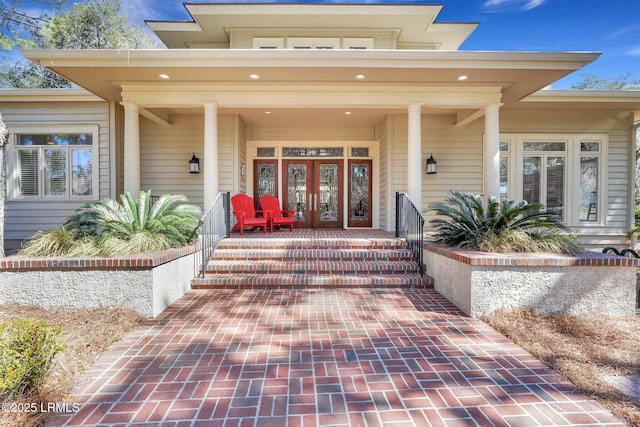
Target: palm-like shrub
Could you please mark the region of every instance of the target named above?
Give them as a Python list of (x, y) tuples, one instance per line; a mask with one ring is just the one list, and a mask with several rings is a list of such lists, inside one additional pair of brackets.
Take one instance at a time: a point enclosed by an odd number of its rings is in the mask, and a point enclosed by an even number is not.
[(547, 211), (539, 204), (529, 204), (525, 201), (517, 202), (506, 200), (501, 202), (494, 197), (490, 197), (485, 207), (481, 196), (453, 191), (445, 197), (444, 202), (433, 203), (428, 208), (439, 216), (430, 221), (435, 230), (433, 241), (444, 245), (488, 252), (543, 252), (572, 254), (579, 250), (575, 236), (569, 233), (557, 214)]
[(104, 199), (96, 203), (85, 203), (78, 208), (75, 213), (66, 219), (60, 229), (39, 233), (27, 242), (20, 253), (29, 256), (39, 256), (56, 255), (60, 256), (132, 254), (155, 251), (184, 246), (194, 241), (197, 236), (196, 230), (199, 224), (201, 209), (195, 205), (187, 204), (186, 196), (164, 194), (151, 205), (150, 192), (140, 192), (138, 200), (134, 200), (128, 193), (120, 196), (120, 201)]

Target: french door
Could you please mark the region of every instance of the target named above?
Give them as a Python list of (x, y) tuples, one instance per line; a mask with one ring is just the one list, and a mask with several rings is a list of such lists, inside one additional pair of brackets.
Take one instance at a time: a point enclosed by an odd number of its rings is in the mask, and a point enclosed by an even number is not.
[(295, 160), (283, 160), (283, 209), (290, 209), (295, 211), (295, 226), (302, 228), (343, 228), (343, 160)]

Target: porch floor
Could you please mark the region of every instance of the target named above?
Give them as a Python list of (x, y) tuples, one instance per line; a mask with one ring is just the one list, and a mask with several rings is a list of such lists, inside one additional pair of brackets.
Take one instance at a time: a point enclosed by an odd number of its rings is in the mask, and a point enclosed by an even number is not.
[(295, 228), (292, 232), (287, 228), (283, 228), (270, 233), (264, 233), (260, 230), (252, 231), (245, 231), (242, 237), (239, 232), (233, 232), (229, 238), (254, 239), (395, 239), (395, 233), (377, 229), (311, 229)]

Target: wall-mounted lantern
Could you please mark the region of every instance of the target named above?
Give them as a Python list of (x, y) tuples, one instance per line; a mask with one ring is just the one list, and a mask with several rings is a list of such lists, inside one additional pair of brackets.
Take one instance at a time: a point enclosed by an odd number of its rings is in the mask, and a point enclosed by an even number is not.
[(436, 166), (437, 162), (434, 158), (432, 154), (431, 154), (429, 158), (427, 158), (426, 163), (426, 173), (429, 174), (436, 174)]
[(200, 162), (199, 158), (195, 156), (194, 152), (191, 159), (189, 162), (189, 172), (193, 174), (199, 173), (200, 171)]

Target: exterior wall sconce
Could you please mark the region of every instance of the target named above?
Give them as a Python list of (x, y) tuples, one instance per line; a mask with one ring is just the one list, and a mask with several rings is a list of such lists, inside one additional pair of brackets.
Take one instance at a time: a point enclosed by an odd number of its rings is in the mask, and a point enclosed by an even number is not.
[(431, 154), (429, 158), (426, 161), (426, 173), (429, 174), (436, 174), (436, 166), (437, 162), (434, 158), (432, 154)]
[(191, 159), (189, 162), (189, 172), (193, 174), (196, 174), (200, 172), (200, 162), (199, 158), (195, 156), (194, 152)]

